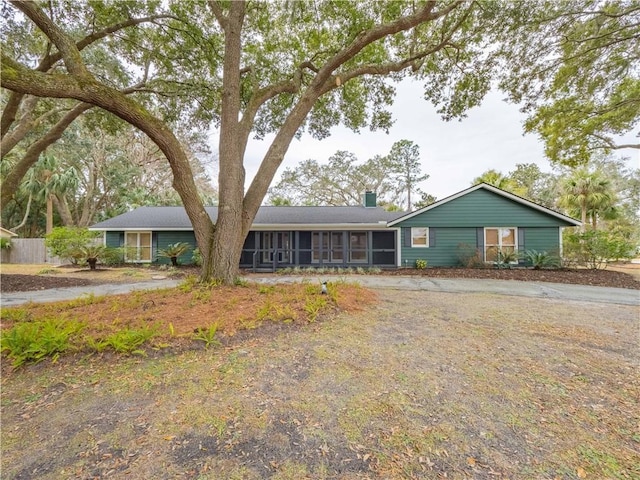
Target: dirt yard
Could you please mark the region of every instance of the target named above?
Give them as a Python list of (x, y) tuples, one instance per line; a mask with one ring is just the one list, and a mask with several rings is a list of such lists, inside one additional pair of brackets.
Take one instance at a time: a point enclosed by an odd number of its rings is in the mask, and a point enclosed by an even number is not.
[(480, 294), (380, 291), (378, 303), (363, 311), (304, 326), (267, 324), (239, 336), (223, 347), (124, 358), (96, 355), (39, 363), (2, 376), (2, 477), (8, 479), (174, 479), (518, 479), (640, 479), (640, 391), (637, 308)]

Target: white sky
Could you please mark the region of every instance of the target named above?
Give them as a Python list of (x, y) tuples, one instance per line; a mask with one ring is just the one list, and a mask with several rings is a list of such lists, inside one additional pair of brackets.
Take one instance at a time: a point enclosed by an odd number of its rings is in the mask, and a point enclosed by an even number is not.
[[(323, 163), (338, 150), (346, 150), (355, 154), (360, 161), (364, 161), (378, 154), (387, 154), (394, 142), (405, 138), (419, 145), (423, 171), (431, 177), (420, 185), (421, 189), (441, 199), (469, 187), (474, 179), (490, 168), (506, 174), (519, 163), (536, 163), (544, 171), (551, 171), (551, 166), (544, 156), (542, 144), (534, 134), (523, 135), (522, 125), (525, 118), (516, 105), (504, 102), (501, 92), (490, 92), (481, 106), (470, 110), (467, 117), (461, 121), (444, 122), (430, 103), (423, 99), (421, 85), (414, 81), (406, 80), (397, 86), (397, 93), (392, 111), (395, 122), (389, 133), (364, 131), (359, 134), (342, 127), (334, 128), (330, 137), (320, 141), (305, 135), (299, 140), (293, 140), (273, 183), (277, 183), (280, 173), (287, 167), (295, 167), (300, 161), (311, 158)], [(255, 173), (272, 137), (264, 141), (250, 140), (245, 157), (245, 166), (248, 186)], [(618, 155), (630, 157), (630, 166), (640, 168), (640, 154), (638, 150), (627, 149), (618, 151)], [(627, 140), (632, 141), (633, 134), (628, 134)]]

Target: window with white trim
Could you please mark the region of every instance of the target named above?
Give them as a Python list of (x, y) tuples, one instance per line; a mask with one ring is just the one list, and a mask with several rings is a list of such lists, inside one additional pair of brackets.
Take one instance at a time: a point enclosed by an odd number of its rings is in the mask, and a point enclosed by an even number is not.
[[(497, 262), (499, 252), (505, 255), (510, 255), (517, 251), (517, 235), (516, 228), (512, 227), (499, 227), (497, 228), (485, 228), (485, 237), (484, 252), (485, 262)], [(510, 263), (517, 263), (517, 259), (516, 261)]]
[(427, 227), (411, 227), (411, 247), (425, 248), (429, 246), (428, 229)]
[(151, 262), (152, 238), (151, 232), (125, 232), (125, 262)]

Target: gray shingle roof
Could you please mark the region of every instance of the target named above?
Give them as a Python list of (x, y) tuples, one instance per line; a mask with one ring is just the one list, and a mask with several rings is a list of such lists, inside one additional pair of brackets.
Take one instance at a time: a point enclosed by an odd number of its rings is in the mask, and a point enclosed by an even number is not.
[[(367, 208), (360, 206), (324, 207), (302, 206), (263, 206), (259, 210), (254, 221), (253, 226), (268, 225), (299, 225), (376, 224), (391, 221), (403, 216), (406, 212), (389, 212), (379, 207)], [(106, 230), (131, 229), (192, 229), (191, 224), (183, 207), (142, 207), (93, 225), (91, 229)], [(218, 211), (217, 207), (206, 207), (207, 212), (215, 223)]]

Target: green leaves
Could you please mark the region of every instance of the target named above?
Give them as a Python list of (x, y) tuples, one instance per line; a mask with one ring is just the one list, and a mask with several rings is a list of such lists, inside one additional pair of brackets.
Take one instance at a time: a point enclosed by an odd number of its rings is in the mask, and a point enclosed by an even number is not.
[[(531, 114), (525, 126), (526, 131), (538, 133), (545, 143), (545, 153), (553, 162), (573, 166), (585, 164), (591, 157), (595, 149), (607, 151), (623, 147), (615, 137), (629, 133), (640, 121), (640, 71), (636, 68), (640, 54), (640, 45), (637, 40), (640, 30), (640, 1), (631, 0), (622, 2), (599, 2), (583, 1), (561, 2), (529, 2), (530, 20), (515, 22), (510, 42), (504, 41), (500, 47), (507, 71), (501, 83), (515, 102), (524, 101), (526, 110)], [(640, 148), (638, 141), (625, 147)]]

